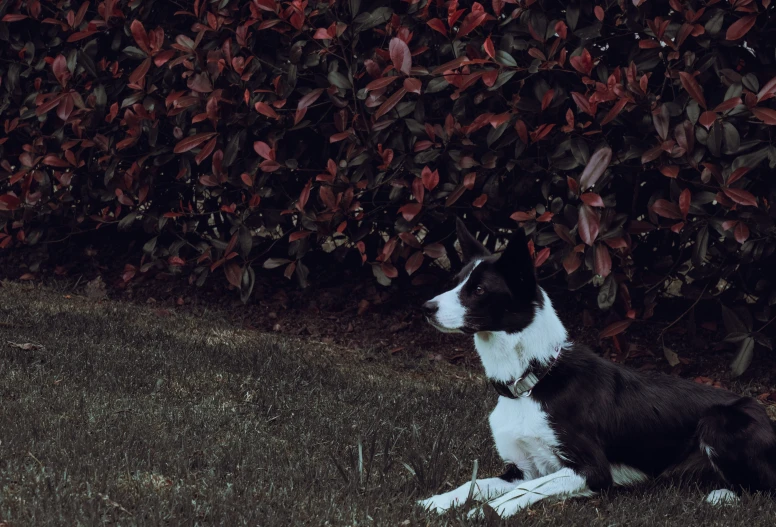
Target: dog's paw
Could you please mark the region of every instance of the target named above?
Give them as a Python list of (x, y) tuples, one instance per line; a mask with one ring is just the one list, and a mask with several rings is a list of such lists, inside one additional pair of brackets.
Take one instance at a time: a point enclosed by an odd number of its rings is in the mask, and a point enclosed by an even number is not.
[(706, 502), (715, 506), (724, 506), (737, 505), (740, 501), (740, 499), (733, 491), (725, 489), (720, 489), (711, 492), (706, 498)]
[(444, 494), (440, 494), (423, 500), (419, 500), (417, 503), (420, 507), (429, 512), (434, 512), (441, 515), (448, 511), (451, 508), (460, 504), (457, 499), (452, 499)]

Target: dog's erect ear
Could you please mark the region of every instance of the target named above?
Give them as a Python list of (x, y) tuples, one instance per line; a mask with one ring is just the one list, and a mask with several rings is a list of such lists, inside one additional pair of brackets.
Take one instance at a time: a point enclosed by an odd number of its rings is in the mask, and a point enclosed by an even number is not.
[(463, 255), (463, 263), (465, 264), (469, 263), (472, 259), (485, 257), (490, 255), (491, 253), (469, 232), (464, 223), (459, 217), (456, 217), (456, 229), (459, 242)]
[(515, 299), (533, 299), (537, 293), (537, 282), (534, 263), (527, 246), (528, 241), (522, 229), (517, 229), (510, 239), (496, 264), (497, 268), (506, 281)]

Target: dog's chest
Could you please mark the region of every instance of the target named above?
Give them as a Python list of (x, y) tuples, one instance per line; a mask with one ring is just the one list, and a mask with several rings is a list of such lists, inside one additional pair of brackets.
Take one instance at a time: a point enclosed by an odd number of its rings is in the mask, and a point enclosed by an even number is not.
[(559, 442), (549, 423), (548, 416), (537, 402), (527, 397), (512, 399), (499, 396), (499, 401), (490, 416), (490, 424), (497, 451), (504, 461), (516, 464), (524, 473), (526, 479), (533, 479), (561, 469), (560, 460), (556, 454)]

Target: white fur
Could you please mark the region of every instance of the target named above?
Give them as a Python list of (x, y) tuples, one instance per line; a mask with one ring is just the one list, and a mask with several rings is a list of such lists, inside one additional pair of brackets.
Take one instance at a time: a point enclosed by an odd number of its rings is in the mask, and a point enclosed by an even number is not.
[(460, 332), (460, 330), (465, 324), (466, 308), (462, 305), (460, 297), (460, 292), (468, 280), (474, 270), (481, 261), (476, 261), (470, 273), (455, 288), (437, 296), (430, 301), (437, 304), (438, 310), (434, 317), (433, 325), (442, 332)]
[[(526, 396), (514, 399), (500, 397), (488, 420), (498, 453), (505, 462), (513, 463), (523, 472), (525, 479), (510, 483), (498, 478), (477, 480), (473, 499), (480, 501), (491, 500), (489, 504), (501, 517), (506, 517), (546, 497), (562, 497), (586, 496), (592, 494), (584, 478), (568, 468), (563, 468), (559, 441), (550, 424), (549, 417), (538, 402)], [(547, 364), (555, 358), (563, 346), (568, 346), (566, 329), (558, 317), (547, 294), (542, 289), (543, 307), (537, 308), (532, 323), (520, 333), (482, 332), (475, 335), (475, 345), (488, 378), (505, 382), (522, 377), (533, 359)], [(434, 298), (438, 305), (435, 324), (443, 330), (454, 331), (464, 325), (466, 311), (460, 300), (459, 293), (469, 277), (467, 276), (456, 288)], [(421, 507), (441, 513), (465, 502), (469, 494), (471, 483), (467, 482), (454, 490), (420, 501)], [(614, 484), (620, 486), (630, 485), (647, 480), (648, 476), (637, 469), (624, 465), (614, 465), (611, 469)]]
[(562, 467), (557, 450), (559, 442), (549, 423), (547, 415), (536, 401), (528, 397), (513, 399), (499, 397), (497, 405), (490, 416), (489, 421), (496, 448), (501, 458), (506, 462), (515, 464), (523, 472), (526, 480), (532, 480), (556, 471)]
[(713, 491), (707, 496), (706, 501), (708, 503), (716, 506), (737, 505), (740, 501), (740, 499), (733, 491), (725, 489), (719, 489), (714, 491)]
[(545, 363), (553, 360), (562, 346), (567, 345), (567, 331), (558, 317), (547, 294), (541, 289), (540, 292), (543, 296), (543, 308), (537, 307), (533, 322), (520, 333), (492, 332), (475, 334), (475, 347), (480, 357), (487, 376), (492, 379), (505, 382), (520, 378), (533, 358)]
[[(464, 504), (468, 497), (471, 487), (471, 481), (470, 481), (453, 490), (418, 502), (423, 509), (441, 514), (452, 508)], [(521, 481), (509, 482), (499, 478), (476, 479), (475, 488), (471, 498), (478, 501), (486, 501), (500, 496), (516, 487)]]
[(627, 465), (613, 465), (611, 468), (611, 472), (614, 485), (619, 486), (631, 486), (648, 480), (649, 476), (643, 472)]
[[(547, 497), (555, 497), (568, 498), (582, 496), (589, 496), (593, 494), (588, 487), (585, 478), (579, 475), (570, 468), (564, 468), (555, 472), (531, 481), (524, 481), (514, 489), (488, 503), (500, 517), (505, 518), (513, 515), (517, 512)], [(481, 515), (481, 510), (475, 509), (470, 515)]]

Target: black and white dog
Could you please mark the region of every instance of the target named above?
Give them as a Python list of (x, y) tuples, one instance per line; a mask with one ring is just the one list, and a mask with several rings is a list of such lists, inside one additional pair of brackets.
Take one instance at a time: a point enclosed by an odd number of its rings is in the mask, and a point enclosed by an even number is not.
[[(426, 319), (440, 331), (472, 335), (486, 374), (500, 396), (489, 420), (497, 451), (508, 467), (502, 476), (476, 480), (472, 498), (486, 503), (504, 518), (543, 499), (588, 496), (613, 486), (631, 485), (660, 476), (676, 476), (738, 488), (763, 490), (776, 489), (776, 433), (763, 407), (753, 399), (666, 375), (650, 375), (620, 367), (595, 355), (590, 349), (569, 342), (567, 332), (537, 280), (525, 236), (518, 232), (503, 251), (493, 255), (458, 221), (458, 235), (465, 265), (452, 289), (423, 304)], [(458, 488), (419, 502), (422, 507), (441, 513), (466, 501), (472, 485), (469, 481)], [(738, 498), (729, 490), (713, 491), (706, 500), (715, 503)]]

